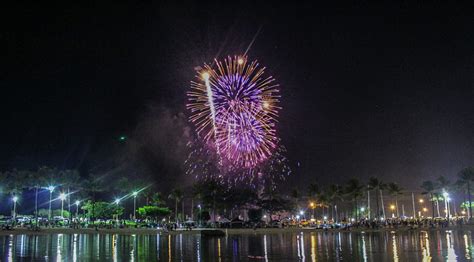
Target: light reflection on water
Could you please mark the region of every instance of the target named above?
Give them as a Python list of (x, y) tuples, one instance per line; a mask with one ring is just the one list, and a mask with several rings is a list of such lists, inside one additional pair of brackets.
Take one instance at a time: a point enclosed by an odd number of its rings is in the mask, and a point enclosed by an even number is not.
[(392, 244), (393, 256), (393, 260), (396, 262), (400, 261), (399, 260), (397, 249), (397, 242), (396, 233), (395, 231), (391, 231), (392, 237)]
[(305, 232), (258, 233), (231, 234), (220, 238), (202, 238), (198, 235), (190, 234), (164, 235), (137, 235), (67, 234), (45, 235), (10, 235), (0, 236), (0, 261), (26, 260), (31, 261), (153, 261), (161, 260), (176, 261), (236, 261), (254, 259), (265, 261), (279, 260), (284, 261), (323, 261), (327, 260), (366, 261), (440, 261), (472, 260), (473, 256), (472, 235), (471, 230), (429, 231), (391, 231), (374, 233), (368, 232), (361, 233), (355, 232)]

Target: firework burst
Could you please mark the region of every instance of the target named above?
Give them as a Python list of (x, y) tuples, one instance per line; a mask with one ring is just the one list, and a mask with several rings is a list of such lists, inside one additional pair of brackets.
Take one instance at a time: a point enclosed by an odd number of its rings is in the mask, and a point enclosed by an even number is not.
[(191, 89), (188, 93), (189, 102), (186, 107), (192, 112), (190, 121), (195, 124), (198, 135), (214, 147), (220, 159), (221, 164), (242, 168), (253, 168), (265, 161), (271, 156), (273, 151), (277, 146), (278, 139), (276, 135), (275, 126), (280, 108), (278, 105), (280, 96), (274, 78), (270, 76), (265, 76), (265, 67), (260, 67), (257, 61), (248, 62), (247, 57), (236, 57), (229, 57), (223, 61), (215, 61), (214, 66), (205, 64), (203, 69), (199, 70), (196, 81), (191, 82)]

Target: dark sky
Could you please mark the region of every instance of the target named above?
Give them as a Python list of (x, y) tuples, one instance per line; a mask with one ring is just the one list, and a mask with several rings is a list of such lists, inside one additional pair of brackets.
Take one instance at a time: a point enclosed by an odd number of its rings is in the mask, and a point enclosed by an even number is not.
[(186, 92), (194, 75), (194, 67), (224, 56), (243, 53), (255, 37), (254, 42), (248, 53), (250, 59), (258, 59), (280, 83), (283, 96), (278, 132), (287, 148), (293, 171), (289, 185), (304, 185), (310, 181), (325, 183), (341, 183), (351, 177), (367, 178), (375, 175), (386, 181), (399, 181), (404, 187), (416, 188), (422, 180), (445, 175), (453, 180), (460, 169), (474, 163), (474, 22), (472, 6), (415, 5), (401, 4), (384, 6), (364, 4), (337, 8), (288, 3), (284, 5), (235, 4), (143, 5), (136, 6), (116, 5), (82, 7), (78, 6), (47, 7), (39, 5), (3, 9), (0, 37), (3, 49), (0, 85), (1, 89), (0, 170), (12, 168), (33, 168), (44, 164), (90, 172), (98, 165), (113, 167), (117, 162), (109, 159), (118, 152), (129, 152), (131, 147), (119, 143), (118, 136), (124, 134), (140, 145), (153, 140), (152, 146), (145, 149), (132, 149), (135, 158), (143, 158), (141, 163), (159, 179), (166, 179), (181, 171), (182, 152), (180, 137), (184, 119)]

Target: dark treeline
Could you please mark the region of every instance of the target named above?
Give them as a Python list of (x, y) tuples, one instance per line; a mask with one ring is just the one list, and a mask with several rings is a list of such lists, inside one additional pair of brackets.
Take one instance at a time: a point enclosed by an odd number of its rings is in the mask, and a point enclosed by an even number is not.
[[(454, 213), (466, 212), (471, 218), (471, 194), (474, 177), (474, 167), (467, 167), (459, 172), (457, 181), (449, 181), (443, 177), (421, 183), (416, 199), (414, 193), (403, 189), (395, 182), (386, 183), (379, 178), (373, 177), (364, 183), (357, 179), (351, 179), (344, 184), (321, 185), (316, 182), (310, 184), (305, 188), (295, 188), (288, 192), (281, 191), (276, 183), (267, 180), (260, 183), (235, 185), (231, 186), (226, 182), (209, 178), (197, 181), (192, 186), (171, 188), (159, 193), (155, 181), (144, 178), (132, 178), (92, 174), (82, 175), (76, 170), (61, 170), (49, 167), (41, 167), (36, 170), (9, 170), (0, 174), (2, 213), (10, 215), (13, 197), (19, 197), (17, 214), (36, 215), (39, 210), (48, 208), (52, 195), (53, 209), (58, 209), (60, 202), (69, 215), (74, 212), (76, 200), (81, 202), (81, 210), (87, 211), (90, 218), (100, 217), (94, 209), (98, 206), (107, 204), (121, 206), (120, 210), (112, 211), (124, 218), (130, 218), (137, 212), (137, 216), (146, 216), (145, 207), (153, 206), (162, 208), (160, 216), (167, 216), (170, 220), (179, 221), (201, 219), (215, 221), (221, 217), (232, 218), (241, 217), (245, 219), (260, 219), (265, 215), (271, 217), (280, 216), (289, 216), (303, 212), (306, 217), (323, 218), (335, 221), (351, 218), (356, 220), (385, 218), (391, 216), (401, 217), (407, 214), (418, 216), (415, 212), (415, 200), (417, 209), (423, 216), (442, 217), (444, 209), (440, 203), (444, 201), (448, 191)], [(431, 204), (421, 210), (421, 203), (426, 198)], [(58, 200), (60, 194), (64, 194), (62, 201)], [(427, 214), (428, 207), (432, 211)]]

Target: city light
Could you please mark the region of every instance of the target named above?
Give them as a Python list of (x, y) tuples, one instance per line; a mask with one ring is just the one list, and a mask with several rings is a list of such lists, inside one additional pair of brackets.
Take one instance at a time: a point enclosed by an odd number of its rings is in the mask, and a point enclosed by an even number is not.
[(313, 209), (315, 205), (314, 202), (311, 202), (310, 205)]
[(77, 201), (76, 199), (75, 204), (77, 207), (80, 203), (80, 201), (78, 200)]
[(55, 187), (56, 186), (51, 186), (51, 185), (46, 188), (52, 193), (54, 191)]
[(365, 210), (365, 207), (361, 207), (360, 210), (362, 212), (366, 211)]
[(424, 212), (427, 212), (428, 210), (425, 206), (423, 209)]
[(424, 203), (424, 200), (423, 199), (419, 199), (419, 203)]
[(61, 201), (61, 217), (64, 217), (64, 201), (66, 198), (66, 194), (64, 193), (60, 193), (59, 198)]
[(13, 196), (12, 199), (12, 201), (16, 203), (18, 200), (19, 199), (18, 196)]
[(302, 210), (300, 210), (299, 214), (302, 215), (304, 214), (304, 211)]
[(137, 193), (139, 192), (135, 191), (131, 194), (135, 197), (139, 194)]
[(396, 209), (395, 208), (395, 205), (391, 205), (390, 208), (392, 210)]
[(59, 198), (62, 202), (63, 201), (66, 199), (66, 194), (64, 193), (60, 193)]
[(324, 216), (323, 219), (326, 220), (327, 220), (327, 216)]
[(117, 197), (114, 201), (114, 203), (118, 205), (120, 203), (120, 199), (118, 198)]

